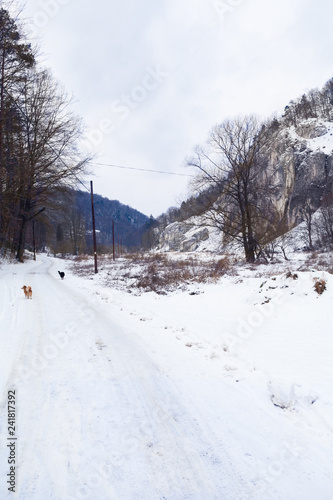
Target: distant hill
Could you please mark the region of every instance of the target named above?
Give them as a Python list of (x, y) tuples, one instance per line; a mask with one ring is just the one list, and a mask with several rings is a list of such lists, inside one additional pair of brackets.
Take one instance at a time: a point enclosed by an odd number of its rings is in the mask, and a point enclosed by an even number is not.
[[(90, 193), (66, 188), (68, 189), (54, 190), (49, 197), (49, 201), (40, 215), (35, 221), (34, 228), (32, 224), (28, 224), (26, 239), (27, 243), (26, 248), (33, 250), (33, 228), (35, 236), (36, 251), (44, 251), (48, 248), (54, 254), (71, 254), (76, 255), (93, 252), (92, 218), (91, 197)], [(136, 250), (142, 248), (144, 236), (154, 220), (127, 205), (122, 204), (117, 200), (111, 200), (94, 193), (94, 205), (96, 236), (98, 253), (107, 253), (113, 251), (113, 225), (114, 223), (115, 248), (116, 252)]]
[[(145, 215), (127, 205), (122, 204), (117, 200), (111, 200), (94, 193), (94, 202), (95, 222), (97, 234), (97, 242), (99, 246), (108, 247), (112, 245), (112, 226), (114, 222), (115, 234), (115, 242), (117, 246), (121, 245), (128, 249), (141, 247), (142, 235), (145, 231), (149, 218)], [(76, 191), (76, 206), (79, 212), (84, 216), (87, 235), (87, 245), (89, 248), (92, 244), (91, 232), (92, 228), (91, 196), (88, 192)]]

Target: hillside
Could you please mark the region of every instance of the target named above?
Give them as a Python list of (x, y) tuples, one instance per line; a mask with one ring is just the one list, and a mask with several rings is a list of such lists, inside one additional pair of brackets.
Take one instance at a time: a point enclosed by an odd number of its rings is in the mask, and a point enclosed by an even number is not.
[[(142, 244), (142, 235), (146, 229), (149, 218), (145, 215), (127, 205), (121, 203), (117, 200), (111, 200), (94, 193), (94, 205), (96, 229), (98, 232), (98, 246), (111, 248), (112, 242), (112, 225), (114, 222), (115, 230), (115, 242), (117, 246), (121, 244), (124, 247), (128, 249), (139, 248)], [(90, 194), (79, 190), (76, 194), (76, 204), (78, 211), (85, 217), (86, 231), (92, 231), (91, 202)], [(91, 239), (89, 245), (91, 247)]]
[[(281, 127), (274, 137), (273, 143), (271, 147), (268, 168), (275, 171), (276, 193), (276, 202), (281, 220), (285, 218), (288, 230), (302, 223), (305, 219), (304, 209), (308, 207), (313, 215), (322, 205), (324, 199), (330, 199), (333, 193), (333, 123), (317, 119), (309, 119), (300, 122), (298, 126)], [(220, 230), (205, 225), (200, 216), (192, 216), (181, 220), (172, 222), (164, 227), (163, 223), (156, 231), (157, 248), (164, 251), (170, 250), (191, 251), (197, 250), (218, 252), (224, 250), (223, 239)], [(306, 238), (302, 246), (307, 247)]]
[[(210, 154), (208, 145), (196, 149), (195, 157), (189, 159), (188, 164), (197, 168), (194, 172), (199, 180), (193, 183), (194, 194), (178, 208), (174, 208), (159, 218), (159, 226), (155, 231), (155, 245), (157, 249), (187, 251), (212, 249), (219, 252), (230, 239), (242, 240), (238, 236), (243, 223), (248, 223), (240, 215), (247, 211), (252, 214), (248, 230), (253, 231), (252, 239), (256, 242), (258, 249), (262, 250), (277, 237), (283, 235), (302, 222), (306, 222), (310, 231), (312, 217), (319, 208), (329, 211), (322, 225), (326, 225), (325, 232), (316, 238), (323, 249), (333, 246), (333, 240), (329, 233), (333, 234), (333, 220), (331, 216), (333, 195), (333, 80), (329, 80), (322, 90), (315, 89), (286, 106), (284, 115), (265, 122), (259, 130), (264, 137), (262, 146), (248, 176), (254, 187), (240, 188), (236, 191), (234, 178), (239, 177), (245, 185), (248, 181), (242, 171), (241, 162), (238, 172), (233, 171), (233, 165), (243, 154), (246, 144), (240, 145), (241, 134), (245, 134), (244, 129), (240, 131), (238, 136), (232, 136), (232, 124), (227, 123), (225, 133), (231, 137), (229, 146), (225, 148), (224, 153), (219, 148), (221, 143), (226, 140), (223, 134), (223, 124), (212, 130), (210, 142), (213, 153)], [(309, 233), (309, 242), (303, 246), (313, 250), (312, 235)], [(243, 206), (237, 208), (237, 204), (244, 197)], [(226, 160), (230, 161), (229, 172), (225, 167)], [(227, 157), (234, 149), (235, 154), (233, 159)], [(215, 168), (207, 167), (207, 158)], [(223, 227), (226, 231), (227, 241), (223, 235)], [(257, 136), (253, 135), (252, 142), (257, 141)], [(243, 159), (244, 167), (248, 160)], [(249, 152), (251, 147), (249, 138)]]
[[(91, 193), (76, 190), (62, 189), (53, 192), (41, 215), (36, 218), (34, 226), (35, 232), (35, 240), (37, 251), (45, 251), (48, 247), (53, 254), (70, 254), (75, 255), (93, 252), (92, 219)], [(111, 200), (94, 193), (94, 208), (97, 245), (99, 253), (108, 253), (113, 251), (113, 227), (114, 229), (114, 237), (115, 249), (118, 254), (125, 251), (141, 248), (143, 235), (149, 226), (150, 219), (145, 215), (134, 209), (116, 200)], [(32, 223), (28, 225), (26, 236), (28, 250), (33, 250), (33, 240)]]

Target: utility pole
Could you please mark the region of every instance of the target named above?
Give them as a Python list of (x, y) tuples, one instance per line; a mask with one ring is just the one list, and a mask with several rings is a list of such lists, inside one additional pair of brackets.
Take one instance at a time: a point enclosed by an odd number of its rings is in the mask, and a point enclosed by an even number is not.
[(93, 181), (90, 181), (91, 195), (92, 218), (93, 236), (94, 256), (95, 270), (95, 274), (98, 273), (97, 264), (97, 246), (96, 239), (95, 220), (94, 209), (93, 190)]
[(33, 247), (34, 257), (34, 261), (36, 261), (36, 249), (35, 232), (35, 222), (33, 218), (32, 222), (32, 226), (33, 240)]
[(113, 262), (115, 259), (115, 229), (114, 218), (112, 221), (112, 232), (113, 248)]

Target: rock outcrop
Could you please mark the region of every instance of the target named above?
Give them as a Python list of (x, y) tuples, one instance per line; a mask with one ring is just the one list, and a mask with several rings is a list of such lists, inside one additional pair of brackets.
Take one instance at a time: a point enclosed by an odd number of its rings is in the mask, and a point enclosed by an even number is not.
[(276, 203), (280, 216), (285, 216), (290, 227), (302, 221), (302, 212), (305, 206), (309, 206), (314, 211), (320, 207), (324, 197), (332, 193), (333, 187), (333, 123), (321, 122), (313, 119), (302, 122), (296, 127), (284, 128), (278, 132), (270, 148), (268, 169), (275, 172), (277, 189), (276, 190)]
[[(285, 126), (282, 121), (278, 128), (273, 132), (267, 156), (267, 172), (270, 176), (274, 187), (274, 203), (277, 209), (280, 219), (286, 221), (287, 227), (291, 228), (303, 221), (305, 208), (315, 212), (322, 204), (323, 199), (333, 193), (333, 122), (316, 119), (308, 119), (298, 122), (297, 126)], [(155, 236), (158, 241), (158, 248), (166, 250), (185, 251), (206, 250), (219, 251), (222, 247), (222, 234), (209, 228), (200, 226), (197, 217), (192, 217), (182, 222), (173, 222), (163, 229), (157, 227)]]
[(208, 241), (210, 237), (210, 230), (206, 227), (200, 227), (194, 219), (184, 222), (175, 222), (167, 226), (164, 230), (160, 231), (157, 230), (158, 242), (157, 248), (166, 251), (193, 251), (198, 250), (200, 246), (202, 251), (210, 249), (210, 245), (205, 246), (201, 244)]

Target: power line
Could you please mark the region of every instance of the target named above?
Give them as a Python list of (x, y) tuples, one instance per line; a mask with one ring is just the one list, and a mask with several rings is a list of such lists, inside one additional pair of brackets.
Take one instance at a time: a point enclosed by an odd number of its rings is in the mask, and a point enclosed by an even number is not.
[(90, 194), (91, 190), (89, 190), (81, 180), (76, 176), (75, 175), (76, 180), (80, 182), (86, 190), (87, 190)]
[(185, 174), (172, 172), (168, 172), (164, 171), (149, 169), (126, 166), (112, 164), (98, 163), (93, 163), (96, 165), (101, 166), (105, 166), (123, 169), (127, 169), (139, 171), (150, 172), (154, 173), (172, 175), (189, 177), (193, 177), (193, 175), (189, 174)]

